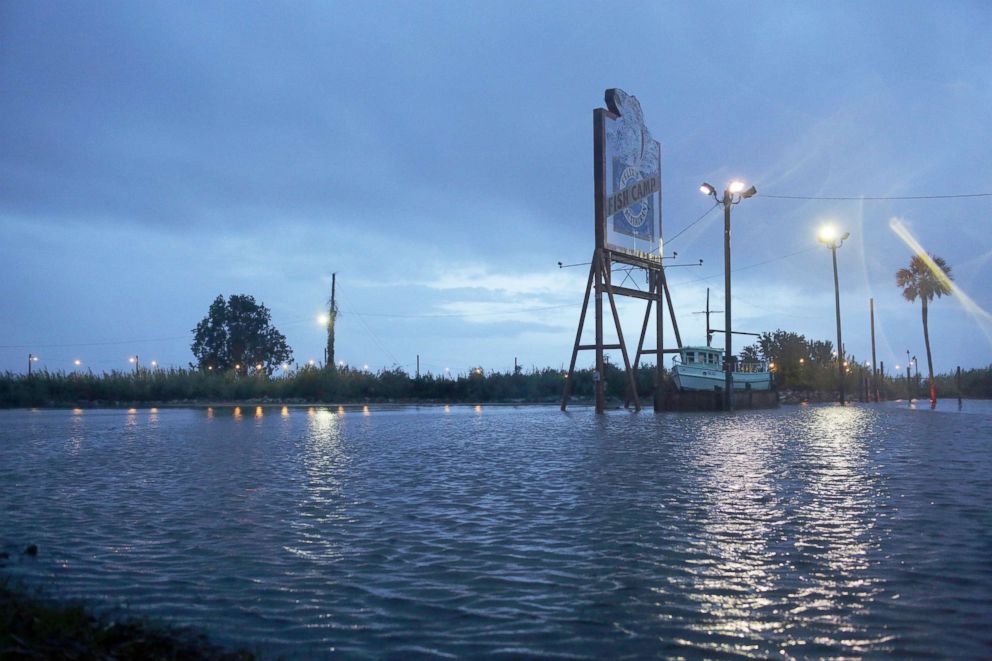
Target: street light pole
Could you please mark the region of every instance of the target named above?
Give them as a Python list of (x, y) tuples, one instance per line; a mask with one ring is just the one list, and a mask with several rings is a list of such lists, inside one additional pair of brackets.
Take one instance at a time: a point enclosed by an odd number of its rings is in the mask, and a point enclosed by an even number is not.
[(732, 350), (731, 293), (731, 207), (756, 194), (758, 190), (753, 186), (744, 191), (744, 184), (739, 181), (732, 181), (725, 190), (722, 199), (717, 197), (715, 188), (706, 182), (701, 185), (700, 191), (708, 195), (712, 195), (718, 204), (722, 204), (724, 208), (724, 259), (725, 301), (724, 305), (725, 325), (724, 333), (725, 337), (724, 364), (725, 381), (724, 386), (724, 408), (729, 411), (734, 409), (733, 373), (735, 363)]
[(837, 341), (839, 399), (842, 407), (845, 403), (845, 390), (844, 383), (845, 377), (843, 344), (842, 339), (839, 294), (839, 282), (836, 250), (849, 236), (849, 232), (838, 237), (836, 229), (829, 225), (821, 228), (818, 239), (830, 248), (832, 253), (833, 271), (835, 290), (835, 305)]

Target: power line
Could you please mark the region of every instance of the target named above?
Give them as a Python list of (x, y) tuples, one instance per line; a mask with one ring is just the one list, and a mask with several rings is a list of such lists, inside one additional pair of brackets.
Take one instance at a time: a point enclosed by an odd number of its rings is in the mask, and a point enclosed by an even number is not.
[(682, 234), (699, 222), (703, 220), (707, 216), (715, 209), (720, 205), (717, 203), (712, 206), (704, 213), (699, 217), (666, 241), (668, 243), (670, 243), (676, 239)]
[(810, 196), (788, 195), (777, 195), (761, 193), (758, 197), (778, 199), (811, 200), (839, 201), (850, 200), (856, 201), (865, 200), (916, 200), (939, 199), (974, 198), (981, 197), (992, 197), (992, 193), (951, 194), (945, 195), (898, 196)]

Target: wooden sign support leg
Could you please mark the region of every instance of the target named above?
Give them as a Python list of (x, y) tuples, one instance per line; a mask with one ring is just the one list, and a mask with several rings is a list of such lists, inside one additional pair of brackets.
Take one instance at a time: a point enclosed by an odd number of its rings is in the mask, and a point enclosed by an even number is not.
[[(663, 328), (663, 302), (667, 288), (662, 287), (662, 277), (660, 273), (653, 274), (654, 290), (657, 296), (656, 319), (656, 361), (654, 385), (654, 409), (656, 413), (662, 410), (663, 364), (664, 355)], [(673, 326), (675, 323), (675, 318), (673, 313), (672, 318)]]
[(671, 316), (673, 328), (676, 340), (677, 348), (682, 349), (683, 347), (671, 298), (670, 292), (668, 288), (667, 282), (662, 271), (660, 275), (669, 312)]
[(596, 249), (593, 260), (595, 277), (595, 372), (594, 377), (595, 399), (595, 410), (597, 414), (605, 413), (605, 381), (603, 337), (603, 310), (602, 295), (605, 276), (604, 272), (602, 250)]
[(572, 391), (574, 379), (574, 372), (587, 310), (596, 267), (594, 262), (591, 266), (586, 286), (574, 345), (568, 372), (566, 376), (566, 381), (560, 409), (565, 411)]
[[(617, 309), (611, 284), (609, 278), (609, 270), (601, 254), (600, 257), (600, 269), (604, 276), (604, 282), (617, 332), (619, 344), (620, 346), (628, 380), (628, 386), (633, 397), (635, 411), (640, 411), (640, 404), (635, 382), (623, 336), (621, 325)], [(597, 349), (598, 355), (602, 350), (601, 343)]]
[[(635, 356), (633, 363), (635, 371), (640, 364), (640, 360), (642, 353), (653, 302), (652, 300), (648, 300), (646, 307), (645, 314)], [(628, 388), (625, 398), (624, 408), (628, 408), (630, 401), (630, 392)], [(651, 279), (650, 291), (653, 292), (654, 282), (653, 276), (649, 276)]]

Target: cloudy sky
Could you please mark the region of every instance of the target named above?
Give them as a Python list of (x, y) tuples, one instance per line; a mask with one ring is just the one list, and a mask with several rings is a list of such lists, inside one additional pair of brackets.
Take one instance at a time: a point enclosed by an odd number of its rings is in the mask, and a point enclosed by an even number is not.
[[(0, 3), (0, 370), (24, 371), (29, 351), (48, 369), (71, 369), (74, 358), (95, 371), (127, 367), (129, 354), (175, 366), (190, 362), (190, 332), (217, 294), (248, 293), (269, 307), (300, 361), (322, 357), (323, 335), (315, 320), (329, 294), (331, 271), (339, 274), (338, 356), (354, 365), (413, 367), (419, 352), (424, 371), (510, 368), (514, 364), (558, 367), (569, 359), (586, 270), (556, 266), (588, 261), (593, 247), (592, 112), (608, 87), (620, 87), (639, 98), (648, 124), (662, 145), (664, 235), (671, 238), (711, 208), (697, 185), (742, 178), (760, 192), (734, 210), (734, 318), (740, 330), (786, 329), (829, 340), (835, 333), (830, 252), (814, 241), (817, 225), (831, 219), (852, 235), (839, 252), (845, 345), (859, 360), (869, 356), (868, 299), (875, 298), (880, 361), (904, 365), (907, 348), (925, 363), (919, 306), (902, 301), (893, 274), (910, 260), (910, 239), (951, 263), (960, 292), (932, 307), (931, 332), (937, 370), (992, 364), (992, 197), (808, 201), (770, 196), (899, 197), (992, 193), (992, 5), (986, 2), (627, 3), (529, 2), (108, 3)], [(715, 210), (665, 246), (686, 266), (669, 272), (683, 338), (703, 343), (705, 288), (722, 301), (722, 216)], [(629, 335), (637, 334), (641, 304), (631, 301), (622, 308)]]

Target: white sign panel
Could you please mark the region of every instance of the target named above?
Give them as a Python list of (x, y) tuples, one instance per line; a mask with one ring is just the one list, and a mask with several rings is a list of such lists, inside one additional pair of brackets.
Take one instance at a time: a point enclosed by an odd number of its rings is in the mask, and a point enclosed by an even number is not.
[(601, 217), (605, 222), (605, 244), (609, 249), (656, 259), (661, 256), (661, 205), (660, 144), (654, 140), (644, 123), (640, 104), (636, 98), (618, 89), (606, 91), (606, 101), (610, 112), (602, 112), (602, 154), (597, 154), (602, 160), (602, 205)]

